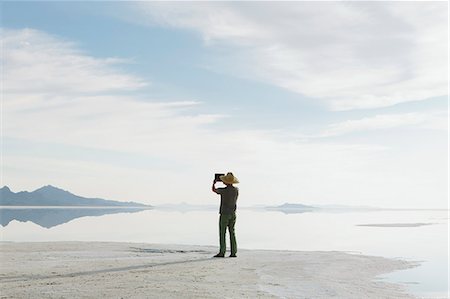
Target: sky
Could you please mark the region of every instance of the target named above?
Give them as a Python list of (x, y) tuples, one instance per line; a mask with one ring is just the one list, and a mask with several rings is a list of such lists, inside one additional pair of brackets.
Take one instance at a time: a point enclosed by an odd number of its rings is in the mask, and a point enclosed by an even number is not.
[(1, 1), (2, 75), (2, 168), (1, 185), (8, 185), (14, 191), (30, 191), (49, 184), (82, 196), (156, 204), (176, 203), (213, 204), (218, 198), (210, 189), (215, 172), (233, 172), (240, 181), (240, 206), (275, 205), (285, 203), (358, 205), (392, 208), (448, 208), (448, 2), (63, 2), (23, 2)]

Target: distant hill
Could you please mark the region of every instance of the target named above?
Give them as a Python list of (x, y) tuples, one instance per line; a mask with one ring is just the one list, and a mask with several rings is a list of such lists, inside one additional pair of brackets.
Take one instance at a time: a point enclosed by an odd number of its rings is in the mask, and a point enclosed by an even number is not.
[(294, 203), (284, 203), (284, 204), (277, 206), (269, 206), (264, 208), (267, 210), (280, 211), (284, 213), (298, 213), (309, 212), (314, 211), (319, 209), (319, 208), (312, 206)]
[(288, 214), (292, 213), (317, 212), (319, 211), (324, 212), (331, 212), (335, 213), (353, 211), (379, 211), (384, 209), (374, 207), (366, 206), (358, 206), (340, 205), (334, 204), (336, 205), (319, 205), (311, 206), (302, 204), (294, 203), (287, 203), (277, 206), (268, 206), (264, 208), (265, 210), (278, 211)]
[(317, 205), (319, 208), (330, 211), (337, 211), (341, 210), (348, 211), (353, 210), (357, 211), (374, 210), (384, 210), (384, 209), (376, 207), (370, 206), (358, 206), (344, 205), (340, 205), (334, 204), (336, 205)]
[(154, 208), (164, 210), (185, 211), (189, 211), (206, 210), (216, 210), (218, 206), (214, 205), (201, 205), (191, 204), (184, 202), (180, 202), (182, 203), (174, 204), (165, 204), (159, 205)]
[(31, 192), (25, 191), (14, 193), (6, 186), (0, 189), (0, 206), (94, 206), (137, 207), (152, 207), (141, 203), (131, 202), (122, 202), (97, 198), (87, 198), (75, 195), (69, 192), (50, 185), (48, 185)]

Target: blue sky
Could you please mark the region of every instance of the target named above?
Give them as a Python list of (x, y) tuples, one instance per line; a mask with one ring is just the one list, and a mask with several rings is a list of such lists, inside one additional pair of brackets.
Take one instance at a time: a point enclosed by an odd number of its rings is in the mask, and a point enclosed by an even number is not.
[(307, 2), (287, 3), (265, 2), (194, 3), (132, 2), (2, 2), (3, 82), (3, 157), (2, 184), (17, 190), (32, 190), (46, 184), (52, 184), (82, 195), (144, 202), (153, 204), (183, 201), (208, 204), (215, 198), (208, 189), (214, 172), (232, 170), (240, 179), (243, 205), (297, 202), (312, 204), (345, 204), (390, 207), (447, 207), (448, 85), (447, 3), (355, 2)]

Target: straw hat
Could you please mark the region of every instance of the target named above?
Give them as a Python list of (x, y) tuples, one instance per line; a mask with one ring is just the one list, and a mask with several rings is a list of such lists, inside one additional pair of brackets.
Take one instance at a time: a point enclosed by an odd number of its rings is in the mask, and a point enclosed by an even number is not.
[(234, 173), (229, 172), (225, 175), (223, 175), (219, 177), (222, 182), (226, 184), (235, 184), (239, 183), (238, 179), (232, 174)]

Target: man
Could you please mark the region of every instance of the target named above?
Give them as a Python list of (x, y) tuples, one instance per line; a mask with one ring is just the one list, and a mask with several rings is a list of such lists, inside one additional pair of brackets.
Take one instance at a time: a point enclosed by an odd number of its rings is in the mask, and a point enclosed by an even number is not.
[(224, 188), (216, 188), (215, 183), (219, 181), (217, 178), (214, 179), (212, 187), (212, 191), (221, 196), (219, 227), (220, 246), (220, 250), (218, 254), (213, 257), (224, 257), (226, 249), (226, 240), (225, 242), (226, 229), (228, 226), (230, 237), (231, 249), (231, 253), (230, 257), (236, 257), (237, 247), (234, 226), (235, 228), (236, 216), (236, 202), (238, 197), (239, 189), (232, 185), (239, 183), (238, 179), (230, 171), (226, 175), (219, 176), (219, 179), (227, 186)]

